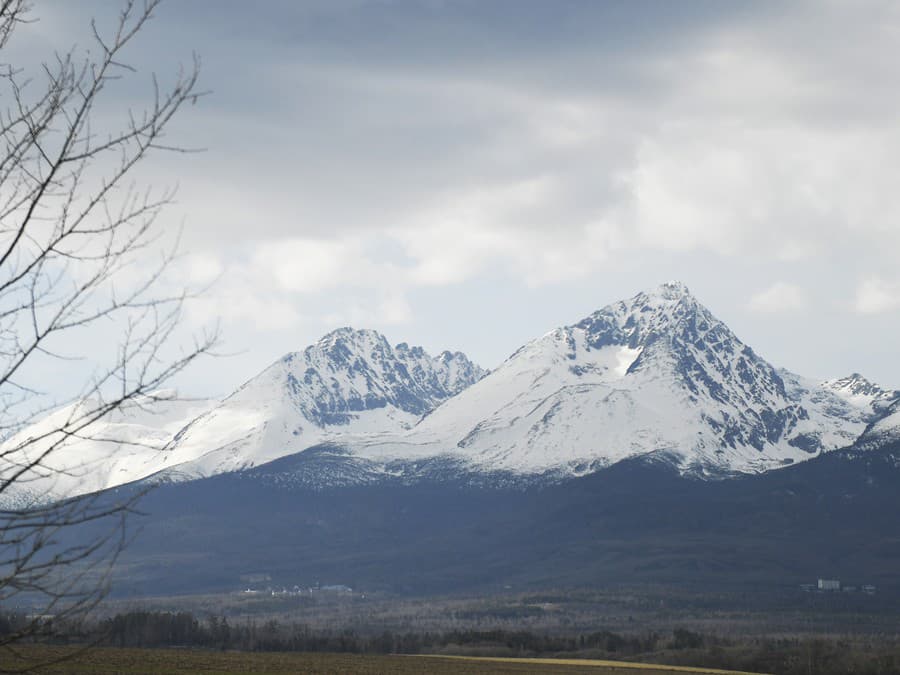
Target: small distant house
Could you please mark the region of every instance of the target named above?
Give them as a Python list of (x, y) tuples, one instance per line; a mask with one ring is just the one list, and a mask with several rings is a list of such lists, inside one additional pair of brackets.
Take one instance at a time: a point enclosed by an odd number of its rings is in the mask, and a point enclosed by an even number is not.
[(861, 588), (862, 592), (870, 595), (874, 595), (876, 591), (876, 587), (873, 585), (863, 585)]
[(818, 590), (823, 591), (841, 591), (841, 585), (839, 580), (831, 579), (827, 579), (819, 578), (817, 586)]

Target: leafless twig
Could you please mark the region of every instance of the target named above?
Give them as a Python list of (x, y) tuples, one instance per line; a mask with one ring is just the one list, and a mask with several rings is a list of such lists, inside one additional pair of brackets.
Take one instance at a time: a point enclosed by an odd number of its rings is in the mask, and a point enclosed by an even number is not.
[[(127, 111), (119, 128), (99, 130), (97, 111), (111, 82), (136, 73), (127, 63), (127, 48), (156, 11), (159, 0), (127, 1), (111, 34), (105, 35), (92, 24), (95, 47), (85, 59), (74, 49), (48, 60), (39, 73), (29, 76), (11, 65), (0, 65), (0, 253), (0, 440), (0, 496), (6, 509), (0, 512), (0, 607), (5, 608), (23, 598), (44, 603), (26, 629), (0, 639), (0, 647), (46, 628), (48, 614), (59, 620), (85, 613), (107, 592), (110, 569), (125, 544), (125, 517), (133, 509), (138, 493), (117, 501), (93, 494), (55, 502), (15, 503), (28, 481), (53, 470), (48, 460), (77, 441), (96, 434), (97, 425), (113, 412), (146, 399), (198, 357), (210, 352), (218, 339), (215, 331), (201, 336), (173, 356), (172, 345), (189, 291), (166, 291), (165, 278), (175, 259), (175, 252), (160, 253), (154, 265), (146, 265), (162, 244), (158, 213), (174, 198), (171, 191), (140, 190), (131, 183), (134, 167), (151, 153), (184, 149), (165, 141), (165, 130), (184, 104), (197, 101), (197, 59), (167, 88), (152, 80), (150, 102), (142, 112)], [(47, 412), (39, 388), (26, 375), (34, 363), (79, 357), (65, 352), (65, 337), (102, 327), (122, 330), (109, 346), (109, 361), (84, 382), (67, 414), (39, 433), (22, 435), (21, 431)], [(25, 0), (0, 0), (0, 58), (17, 29), (31, 18)], [(63, 533), (99, 521), (112, 523), (103, 533), (73, 543)]]

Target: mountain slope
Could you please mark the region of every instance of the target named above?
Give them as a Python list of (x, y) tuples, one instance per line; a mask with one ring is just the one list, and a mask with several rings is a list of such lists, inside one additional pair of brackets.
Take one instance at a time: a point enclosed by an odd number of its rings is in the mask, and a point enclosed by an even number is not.
[[(444, 352), (433, 358), (421, 348), (401, 343), (394, 348), (376, 331), (339, 328), (303, 351), (287, 354), (222, 402), (179, 403), (166, 394), (136, 401), (95, 424), (77, 437), (67, 438), (40, 467), (23, 477), (3, 496), (6, 504), (68, 497), (104, 489), (152, 476), (171, 479), (189, 479), (244, 468), (295, 452), (345, 433), (372, 435), (408, 429), (424, 414), (483, 376), (484, 371), (459, 352)], [(0, 445), (0, 471), (13, 471), (30, 457), (36, 457), (61, 435), (52, 431), (79, 409), (91, 404), (87, 401), (57, 411)], [(28, 439), (47, 436), (45, 440), (21, 450), (16, 449)]]
[(872, 423), (865, 431), (857, 442), (860, 447), (869, 448), (878, 448), (890, 444), (900, 442), (900, 397), (884, 410), (883, 415)]
[(822, 384), (823, 388), (833, 392), (852, 405), (860, 409), (877, 415), (883, 414), (890, 405), (900, 398), (900, 391), (884, 389), (858, 373), (854, 373), (849, 376), (843, 378), (827, 381)]
[(196, 477), (253, 466), (347, 434), (374, 436), (410, 428), (427, 412), (481, 378), (485, 372), (460, 352), (445, 352), (433, 358), (420, 348), (401, 343), (394, 348), (376, 331), (344, 328), (333, 331), (305, 350), (286, 355), (207, 413), (195, 420), (174, 438), (163, 458), (174, 476)]
[(11, 476), (23, 467), (41, 458), (40, 465), (20, 477), (0, 498), (2, 505), (20, 505), (101, 490), (137, 480), (160, 470), (162, 452), (175, 434), (213, 405), (213, 401), (179, 399), (175, 391), (159, 391), (149, 395), (136, 398), (90, 425), (80, 427), (77, 435), (65, 434), (60, 431), (82, 420), (90, 419), (101, 404), (90, 399), (61, 408), (0, 444), (0, 477)]
[(896, 575), (900, 521), (894, 516), (900, 505), (900, 444), (869, 451), (854, 449), (829, 453), (786, 469), (724, 481), (699, 481), (678, 474), (670, 465), (641, 458), (626, 460), (607, 470), (551, 485), (523, 487), (474, 486), (463, 473), (457, 479), (408, 483), (393, 475), (382, 481), (323, 489), (278, 480), (311, 459), (304, 453), (241, 472), (221, 474), (206, 479), (160, 486), (142, 501), (141, 536), (125, 551), (118, 572), (118, 593), (153, 594), (237, 590), (244, 574), (270, 575), (273, 587), (341, 583), (361, 590), (420, 593), (489, 591), (512, 585), (516, 589), (636, 583), (702, 585), (703, 589), (742, 588), (756, 593), (760, 588), (791, 589), (820, 575), (879, 585), (879, 592), (900, 591)]
[(347, 439), (346, 443), (353, 453), (369, 460), (391, 462), (444, 455), (483, 470), (582, 475), (630, 457), (652, 453), (663, 454), (682, 471), (700, 475), (727, 475), (734, 472), (759, 472), (801, 461), (855, 441), (876, 414), (853, 405), (834, 391), (772, 367), (701, 305), (681, 283), (671, 283), (602, 309), (574, 325), (559, 328), (522, 347), (488, 376), (435, 410), (410, 431), (393, 439)]
[(633, 457), (655, 456), (691, 476), (717, 478), (781, 468), (854, 443), (864, 432), (872, 439), (893, 438), (900, 425), (895, 416), (897, 392), (880, 388), (858, 374), (821, 384), (771, 366), (696, 300), (684, 285), (674, 281), (599, 310), (579, 322), (552, 331), (520, 348), (489, 375), (461, 353), (444, 352), (435, 358), (405, 342), (392, 347), (382, 335), (370, 330), (337, 329), (306, 350), (285, 355), (226, 399), (196, 414), (125, 436), (152, 439), (153, 452), (132, 453), (114, 445), (106, 466), (97, 448), (81, 449), (73, 438), (57, 469), (81, 468), (85, 456), (96, 469), (58, 482), (42, 476), (32, 488), (57, 498), (153, 476), (154, 481), (193, 479), (252, 467), (311, 448), (318, 448), (283, 479), (320, 488), (401, 478), (405, 483), (436, 479), (510, 483), (548, 482), (588, 474)]

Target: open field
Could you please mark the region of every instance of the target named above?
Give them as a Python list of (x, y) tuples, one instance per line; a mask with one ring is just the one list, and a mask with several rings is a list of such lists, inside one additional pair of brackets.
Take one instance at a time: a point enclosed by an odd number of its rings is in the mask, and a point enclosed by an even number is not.
[(312, 675), (372, 675), (380, 673), (413, 674), (426, 672), (441, 675), (461, 674), (476, 675), (492, 673), (509, 674), (546, 673), (564, 675), (677, 675), (681, 673), (695, 673), (707, 675), (736, 672), (707, 669), (566, 659), (531, 659), (429, 656), (373, 655), (307, 653), (258, 653), (226, 652), (186, 649), (140, 649), (96, 648), (80, 652), (78, 648), (49, 646), (25, 645), (16, 648), (17, 656), (5, 651), (0, 656), (0, 669), (6, 671), (29, 668), (49, 660), (66, 659), (53, 665), (40, 668), (37, 672), (58, 673), (247, 673), (306, 673)]
[[(429, 663), (429, 672), (435, 672), (430, 669), (436, 659), (445, 659), (458, 663), (476, 663), (480, 666), (497, 666), (524, 665), (531, 668), (538, 664), (544, 672), (557, 672), (555, 668), (560, 668), (559, 673), (572, 672), (569, 667), (595, 674), (620, 675), (655, 675), (685, 673), (691, 673), (705, 675), (758, 675), (741, 671), (737, 671), (679, 666), (663, 666), (656, 664), (649, 664), (590, 659), (586, 660), (545, 658), (538, 659), (498, 657), (442, 656), (432, 656), (426, 655), (418, 658), (433, 660)], [(489, 669), (487, 672), (498, 672)]]

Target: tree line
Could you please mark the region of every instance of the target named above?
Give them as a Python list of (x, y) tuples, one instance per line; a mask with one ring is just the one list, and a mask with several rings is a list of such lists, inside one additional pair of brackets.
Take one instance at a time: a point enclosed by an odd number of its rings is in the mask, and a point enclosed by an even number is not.
[(30, 639), (72, 644), (90, 644), (99, 646), (150, 648), (181, 647), (216, 650), (310, 652), (335, 652), (369, 654), (447, 654), (493, 656), (593, 658), (640, 661), (791, 675), (854, 673), (860, 675), (886, 675), (900, 672), (900, 641), (896, 636), (829, 638), (728, 638), (695, 632), (679, 626), (673, 630), (620, 633), (605, 630), (567, 635), (546, 634), (519, 630), (453, 630), (438, 632), (367, 632), (315, 629), (304, 624), (280, 622), (274, 618), (261, 621), (212, 615), (201, 619), (189, 612), (138, 611), (122, 613), (100, 620), (61, 624), (52, 620), (8, 614), (0, 616), (0, 635), (21, 630), (24, 624), (36, 622), (46, 630), (32, 630)]

